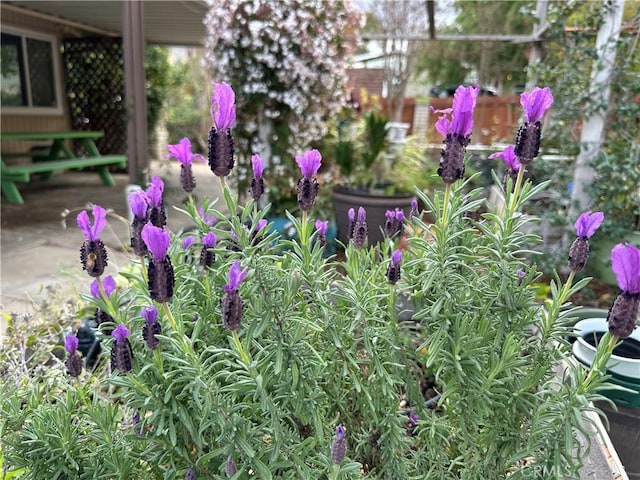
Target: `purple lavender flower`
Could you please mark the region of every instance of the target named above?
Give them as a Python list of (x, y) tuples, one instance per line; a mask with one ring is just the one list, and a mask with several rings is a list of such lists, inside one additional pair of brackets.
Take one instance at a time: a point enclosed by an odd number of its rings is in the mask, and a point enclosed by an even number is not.
[(536, 87), (530, 92), (523, 92), (520, 97), (520, 102), (523, 108), (525, 121), (519, 128), (516, 139), (515, 153), (521, 163), (524, 164), (530, 163), (539, 153), (541, 133), (541, 119), (546, 111), (553, 103), (553, 97), (548, 87), (542, 88)]
[(589, 244), (588, 240), (602, 223), (605, 215), (601, 212), (595, 212), (587, 211), (579, 216), (574, 225), (577, 236), (570, 248), (568, 262), (570, 269), (575, 272), (583, 271), (589, 256)]
[(263, 175), (263, 161), (259, 155), (254, 154), (251, 158), (252, 166), (253, 176), (251, 184), (251, 195), (254, 201), (258, 202), (261, 197), (264, 193), (265, 187)]
[(211, 215), (205, 212), (203, 207), (201, 205), (198, 209), (198, 212), (200, 217), (204, 222), (207, 226), (211, 227), (215, 226), (218, 221), (217, 217), (215, 215)]
[(616, 245), (612, 250), (611, 255), (612, 270), (616, 276), (618, 285), (621, 290), (609, 312), (608, 318), (609, 332), (621, 338), (625, 338), (631, 335), (635, 327), (640, 304), (640, 249), (628, 243)]
[(134, 254), (141, 257), (147, 254), (148, 252), (147, 248), (142, 239), (141, 234), (142, 229), (148, 220), (148, 214), (149, 206), (147, 202), (147, 193), (141, 190), (138, 190), (130, 193), (128, 197), (129, 206), (134, 216), (131, 227), (131, 233), (130, 244)]
[(142, 335), (147, 345), (151, 350), (155, 350), (159, 344), (159, 339), (155, 336), (161, 333), (161, 326), (158, 320), (158, 311), (156, 307), (152, 305), (145, 307), (141, 310), (141, 315), (145, 320), (145, 325), (143, 326)]
[(518, 160), (515, 154), (515, 147), (512, 145), (508, 145), (503, 151), (499, 152), (489, 155), (489, 159), (502, 158), (507, 167), (503, 180), (503, 188), (506, 192), (507, 188), (507, 179), (510, 178), (512, 179), (512, 189), (515, 184), (516, 179), (519, 171), (521, 167), (521, 164)]
[(189, 193), (195, 189), (196, 185), (196, 181), (192, 169), (192, 163), (194, 158), (205, 159), (202, 155), (192, 153), (190, 140), (186, 137), (183, 137), (178, 144), (168, 145), (169, 156), (177, 159), (181, 164), (181, 185), (184, 190)]
[(343, 460), (345, 456), (346, 452), (346, 433), (345, 429), (342, 425), (338, 425), (336, 428), (334, 440), (331, 449), (331, 455), (332, 461), (335, 465), (339, 465)]
[(235, 463), (231, 455), (229, 455), (226, 461), (225, 468), (225, 472), (228, 478), (230, 478), (234, 476), (237, 472), (237, 468)]
[[(116, 282), (114, 278), (110, 275), (106, 276), (102, 279), (102, 283), (107, 297), (110, 297), (113, 292), (115, 291), (116, 287)], [(91, 283), (90, 288), (90, 292), (93, 298), (101, 298), (102, 295), (100, 291), (99, 286), (97, 279)]]
[(215, 254), (212, 249), (215, 247), (217, 240), (216, 236), (213, 232), (209, 232), (203, 237), (202, 242), (203, 246), (200, 257), (200, 265), (204, 267), (204, 268), (208, 268), (212, 266), (215, 260)]
[(401, 272), (402, 252), (399, 250), (395, 250), (392, 254), (390, 263), (387, 269), (386, 276), (388, 280), (391, 285), (395, 285), (399, 281), (401, 276)]
[(313, 207), (319, 189), (319, 185), (315, 178), (321, 164), (321, 153), (317, 150), (313, 149), (306, 152), (301, 156), (296, 157), (296, 162), (301, 170), (302, 176), (297, 185), (298, 197), (298, 204), (301, 210), (308, 211)]
[(197, 480), (196, 472), (195, 471), (194, 467), (190, 467), (185, 476), (185, 480)]
[(243, 306), (243, 302), (238, 292), (239, 286), (247, 274), (247, 270), (241, 270), (240, 261), (236, 260), (232, 265), (229, 271), (229, 283), (222, 287), (225, 293), (222, 299), (222, 304), (221, 308), (222, 312), (223, 323), (229, 330), (234, 331), (240, 327), (242, 318)]
[[(459, 86), (454, 95), (452, 108), (441, 110), (434, 110), (434, 113), (441, 113), (440, 117), (436, 123), (436, 130), (445, 137), (445, 146), (441, 153), (441, 158), (438, 173), (446, 184), (450, 184), (463, 177), (464, 173), (464, 158), (472, 129), (473, 125), (473, 115), (479, 90), (479, 87), (469, 87)], [(447, 118), (451, 114), (451, 119)]]
[(366, 212), (363, 207), (359, 207), (358, 211), (357, 220), (355, 223), (353, 232), (352, 241), (355, 247), (359, 249), (365, 247), (367, 243), (368, 235), (368, 227), (366, 221)]
[(170, 239), (169, 233), (162, 228), (147, 224), (142, 231), (142, 237), (149, 250), (153, 254), (149, 262), (148, 283), (150, 294), (152, 299), (160, 303), (164, 303), (168, 301), (172, 298), (175, 279), (173, 268), (171, 261), (167, 255)]
[(124, 324), (118, 324), (111, 334), (115, 340), (111, 352), (111, 366), (112, 370), (118, 370), (124, 374), (132, 369), (133, 355), (133, 351), (128, 338), (130, 331)]
[(315, 228), (317, 232), (317, 240), (322, 248), (323, 247), (326, 246), (327, 241), (326, 237), (326, 233), (328, 228), (328, 221), (316, 220), (315, 223)]
[(188, 236), (182, 239), (182, 248), (186, 250), (193, 245), (196, 239), (196, 237), (192, 236)]
[(149, 206), (148, 215), (148, 219), (151, 224), (157, 227), (162, 227), (166, 225), (166, 214), (165, 207), (163, 200), (164, 183), (160, 177), (156, 176), (151, 176), (151, 183), (145, 192), (146, 194), (147, 202)]
[(85, 240), (80, 250), (80, 257), (83, 268), (91, 277), (98, 277), (102, 275), (107, 265), (107, 254), (105, 246), (103, 242), (99, 237), (106, 224), (106, 210), (98, 205), (94, 205), (92, 209), (92, 213), (94, 220), (93, 226), (86, 211), (80, 212), (77, 217), (77, 224), (85, 236)]
[(355, 210), (351, 207), (348, 211), (348, 218), (347, 237), (350, 241), (353, 237), (354, 232), (355, 228), (355, 221), (356, 217)]
[(409, 216), (409, 218), (418, 217), (419, 217), (418, 205), (418, 201), (416, 199), (412, 199), (411, 202), (411, 208)]
[(208, 162), (212, 171), (216, 176), (225, 177), (229, 175), (234, 166), (234, 143), (230, 128), (234, 124), (236, 116), (235, 109), (235, 95), (231, 87), (225, 83), (214, 83), (214, 93), (212, 97), (211, 112), (213, 125), (209, 133), (208, 145), (209, 149), (208, 156)]
[(80, 375), (83, 367), (83, 362), (77, 351), (79, 343), (78, 338), (74, 335), (70, 335), (65, 336), (64, 347), (68, 354), (65, 364), (67, 369), (67, 373), (72, 376), (76, 377)]
[(388, 210), (384, 213), (386, 218), (383, 230), (385, 235), (390, 238), (401, 236), (403, 232), (404, 226), (404, 213), (398, 207), (394, 210)]

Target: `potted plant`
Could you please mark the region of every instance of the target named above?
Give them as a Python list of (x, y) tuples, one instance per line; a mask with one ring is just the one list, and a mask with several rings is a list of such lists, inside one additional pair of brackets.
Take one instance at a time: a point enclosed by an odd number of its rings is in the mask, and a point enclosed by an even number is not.
[[(414, 195), (412, 189), (393, 181), (395, 155), (389, 151), (390, 142), (388, 138), (389, 125), (387, 118), (374, 110), (366, 112), (355, 127), (356, 133), (346, 132), (346, 138), (339, 138), (335, 146), (335, 162), (339, 169), (340, 183), (331, 191), (336, 221), (338, 228), (338, 239), (344, 243), (348, 242), (347, 234), (349, 210), (357, 211), (359, 207), (365, 208), (369, 225), (369, 243), (374, 244), (383, 240), (382, 226), (384, 225), (386, 211), (399, 209), (408, 214)], [(402, 158), (401, 154), (396, 158)]]

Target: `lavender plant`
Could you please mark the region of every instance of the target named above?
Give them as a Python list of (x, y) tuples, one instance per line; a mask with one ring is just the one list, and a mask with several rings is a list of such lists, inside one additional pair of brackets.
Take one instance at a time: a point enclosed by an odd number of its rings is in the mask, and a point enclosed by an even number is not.
[[(255, 191), (246, 205), (238, 205), (224, 179), (233, 166), (230, 125), (215, 123), (210, 136), (210, 164), (222, 183), (225, 213), (212, 202), (199, 206), (191, 196), (181, 211), (193, 220), (194, 232), (170, 233), (163, 222), (162, 183), (156, 178), (143, 195), (133, 195), (132, 258), (114, 290), (107, 292), (100, 268), (107, 260), (98, 236), (105, 223), (100, 206), (93, 209), (94, 224), (83, 211), (78, 222), (86, 238), (81, 263), (96, 283), (98, 294), (85, 296), (85, 302), (111, 315), (98, 329), (106, 355), (92, 372), (83, 368), (73, 337), (66, 337), (67, 360), (28, 382), (3, 382), (1, 434), (6, 472), (19, 470), (26, 479), (98, 478), (189, 479), (199, 478), (380, 479), (576, 478), (583, 454), (579, 437), (586, 434), (586, 415), (606, 378), (603, 370), (615, 340), (627, 334), (638, 308), (639, 275), (637, 251), (616, 246), (614, 266), (623, 290), (610, 317), (611, 332), (592, 371), (570, 361), (569, 334), (572, 310), (567, 299), (589, 281), (574, 279), (589, 254), (587, 240), (601, 221), (601, 215), (588, 212), (575, 223), (579, 241), (571, 253), (572, 272), (566, 282), (557, 277), (550, 284), (551, 297), (543, 304), (536, 303), (531, 285), (537, 274), (531, 245), (539, 239), (523, 229), (530, 217), (521, 215), (522, 206), (545, 187), (526, 180), (524, 167), (505, 179), (505, 207), (492, 209), (462, 177), (466, 139), (472, 128), (474, 89), (461, 89), (446, 130), (441, 172), (446, 188), (432, 197), (416, 192), (437, 222), (426, 225), (416, 203), (408, 213), (391, 212), (389, 234), (381, 245), (369, 245), (366, 211), (350, 212), (351, 234), (342, 259), (324, 257), (326, 223), (312, 216), (317, 187), (314, 177), (323, 158), (313, 149), (300, 156), (299, 215), (289, 214), (298, 239), (282, 241), (268, 223), (269, 208), (255, 205), (263, 189), (260, 162), (253, 163)], [(520, 163), (535, 161), (536, 123), (551, 104), (549, 91), (537, 89), (525, 96), (526, 123), (513, 150)], [(216, 98), (217, 111), (236, 118), (229, 92)], [(410, 321), (399, 321), (407, 300), (413, 310)], [(481, 205), (489, 210), (478, 219), (472, 215)]]

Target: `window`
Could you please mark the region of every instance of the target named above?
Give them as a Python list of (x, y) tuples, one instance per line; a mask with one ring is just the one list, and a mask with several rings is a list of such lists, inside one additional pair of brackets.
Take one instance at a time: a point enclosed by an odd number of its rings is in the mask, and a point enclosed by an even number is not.
[(61, 113), (60, 97), (57, 81), (57, 59), (55, 38), (44, 35), (3, 31), (1, 35), (1, 66), (0, 103), (4, 113)]

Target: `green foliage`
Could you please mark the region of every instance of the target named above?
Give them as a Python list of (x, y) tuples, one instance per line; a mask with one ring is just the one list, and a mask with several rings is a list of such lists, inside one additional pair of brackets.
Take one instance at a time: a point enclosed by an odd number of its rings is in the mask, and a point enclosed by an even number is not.
[[(471, 180), (430, 196), (416, 192), (435, 222), (429, 225), (414, 216), (403, 255), (401, 280), (392, 286), (386, 278), (392, 251), (399, 247), (394, 241), (359, 249), (349, 242), (342, 258), (326, 258), (310, 218), (288, 215), (298, 240), (283, 240), (268, 227), (257, 233), (258, 224), (269, 212), (252, 204), (238, 205), (227, 185), (222, 206), (205, 201), (203, 212), (218, 219), (214, 226), (206, 225), (192, 200), (181, 211), (193, 220), (191, 235), (217, 234), (214, 265), (201, 268), (199, 243), (183, 248), (184, 233), (173, 234), (168, 252), (175, 274), (175, 292), (169, 303), (157, 305), (162, 329), (157, 350), (148, 349), (141, 335), (145, 321), (140, 310), (151, 304), (145, 259), (133, 260), (121, 271), (118, 291), (108, 298), (84, 297), (87, 304), (113, 313), (115, 322), (128, 326), (134, 358), (130, 373), (112, 372), (108, 358), (114, 339), (99, 331), (105, 355), (94, 370), (71, 380), (58, 360), (46, 368), (3, 371), (0, 433), (6, 470), (25, 469), (24, 480), (113, 478), (177, 479), (193, 467), (199, 478), (222, 479), (230, 456), (239, 470), (234, 478), (329, 479), (384, 479), (575, 478), (584, 452), (578, 440), (591, 400), (597, 399), (603, 378), (597, 369), (588, 375), (579, 363), (567, 367), (565, 383), (556, 376), (555, 367), (571, 355), (566, 337), (572, 319), (566, 301), (589, 281), (552, 280), (545, 303), (535, 302), (537, 270), (526, 262), (538, 237), (524, 232), (531, 219), (520, 212), (546, 185), (526, 181), (505, 194), (505, 207), (473, 220), (473, 214), (486, 203)], [(230, 266), (238, 260), (248, 274), (237, 290), (243, 304), (241, 327), (233, 332), (224, 327), (222, 304)], [(331, 450), (335, 429), (341, 423), (346, 429), (347, 453), (340, 465), (332, 465)], [(424, 390), (427, 377), (433, 377), (439, 398), (430, 409)], [(21, 359), (24, 349), (19, 341), (8, 358)], [(399, 320), (408, 308), (410, 320)]]
[(169, 77), (169, 73), (168, 48), (159, 46), (148, 46), (145, 50), (146, 97), (148, 130), (151, 137), (155, 135), (155, 129), (161, 117), (162, 113), (168, 95)]

